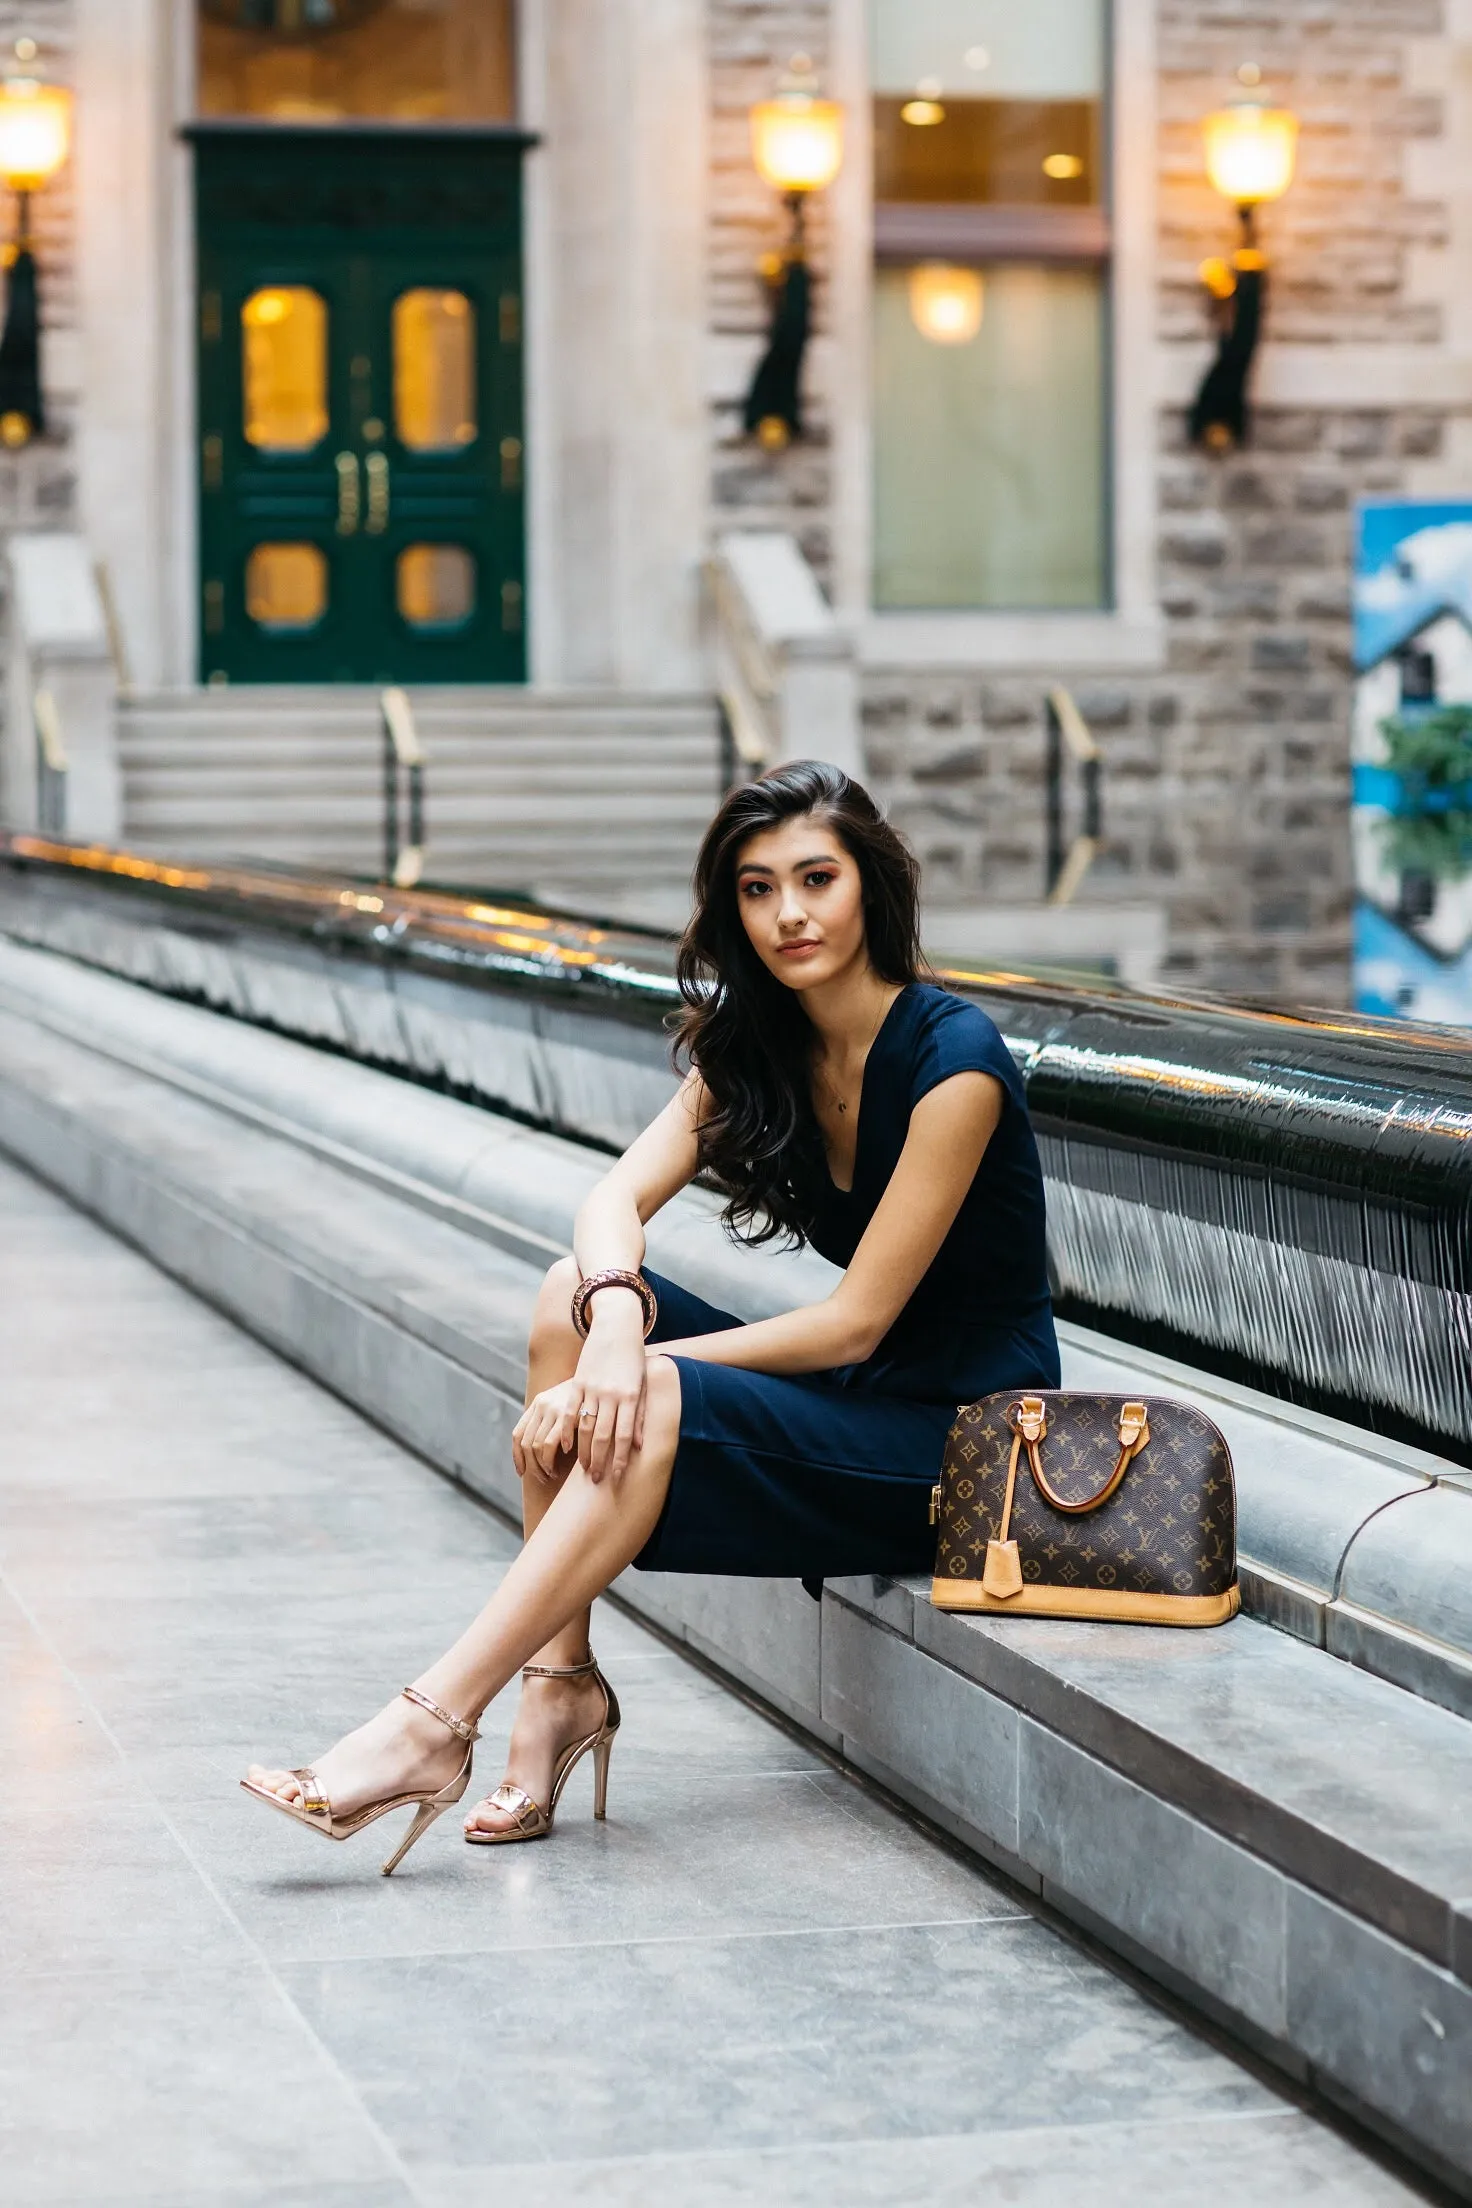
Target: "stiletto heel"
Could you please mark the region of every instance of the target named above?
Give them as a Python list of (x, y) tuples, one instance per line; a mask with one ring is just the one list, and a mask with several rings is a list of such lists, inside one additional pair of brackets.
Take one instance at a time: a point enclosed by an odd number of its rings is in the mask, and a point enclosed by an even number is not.
[(606, 1815), (606, 1804), (608, 1769), (613, 1737), (611, 1733), (594, 1743), (594, 1819), (603, 1820)]
[(334, 1813), (311, 1767), (294, 1770), (302, 1798), (291, 1802), (248, 1779), (241, 1779), (241, 1789), (298, 1822), (336, 1842), (348, 1839), (380, 1817), (402, 1807), (412, 1807), (417, 1811), (406, 1835), (382, 1867), (382, 1875), (390, 1875), (414, 1843), (445, 1810), (462, 1800), (472, 1772), (474, 1745), (480, 1736), (476, 1724), (454, 1715), (412, 1686), (402, 1689), (402, 1696), (435, 1717), (467, 1745), (465, 1756), (457, 1776), (437, 1791), (409, 1790), (371, 1802), (341, 1818)]
[(554, 1765), (550, 1800), (545, 1809), (515, 1782), (503, 1781), (487, 1799), (487, 1806), (500, 1809), (515, 1821), (502, 1831), (467, 1830), (465, 1837), (470, 1844), (506, 1844), (546, 1837), (550, 1833), (562, 1791), (575, 1765), (591, 1751), (594, 1757), (594, 1818), (605, 1818), (608, 1766), (612, 1744), (622, 1719), (617, 1698), (590, 1652), (588, 1662), (570, 1667), (524, 1666), (522, 1677), (556, 1678), (593, 1676), (604, 1694), (604, 1718), (596, 1731), (568, 1745), (559, 1754)]
[(436, 1799), (421, 1803), (401, 1843), (382, 1866), (382, 1876), (390, 1875), (417, 1840), (438, 1818), (450, 1804)]

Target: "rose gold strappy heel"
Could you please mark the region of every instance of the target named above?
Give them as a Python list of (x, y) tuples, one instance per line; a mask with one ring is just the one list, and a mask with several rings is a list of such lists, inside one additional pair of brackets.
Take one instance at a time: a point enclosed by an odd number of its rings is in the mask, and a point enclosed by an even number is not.
[(592, 1675), (596, 1679), (605, 1699), (604, 1719), (596, 1731), (562, 1749), (554, 1765), (550, 1802), (545, 1809), (522, 1788), (507, 1779), (487, 1798), (489, 1806), (505, 1811), (515, 1822), (503, 1831), (467, 1831), (464, 1836), (470, 1844), (504, 1844), (539, 1839), (550, 1834), (560, 1796), (573, 1768), (590, 1750), (594, 1758), (594, 1817), (600, 1820), (605, 1817), (608, 1767), (612, 1744), (622, 1719), (617, 1699), (590, 1652), (588, 1662), (570, 1667), (524, 1666), (521, 1677), (566, 1678)]
[(401, 1792), (368, 1804), (341, 1818), (335, 1815), (310, 1766), (291, 1772), (302, 1788), (301, 1800), (291, 1802), (246, 1778), (239, 1781), (244, 1791), (334, 1841), (346, 1840), (380, 1817), (402, 1807), (412, 1807), (417, 1811), (402, 1842), (382, 1865), (382, 1875), (390, 1875), (415, 1842), (445, 1810), (461, 1801), (471, 1777), (474, 1745), (480, 1736), (476, 1725), (451, 1713), (412, 1686), (402, 1689), (403, 1696), (435, 1717), (466, 1744), (466, 1754), (457, 1776), (437, 1792)]

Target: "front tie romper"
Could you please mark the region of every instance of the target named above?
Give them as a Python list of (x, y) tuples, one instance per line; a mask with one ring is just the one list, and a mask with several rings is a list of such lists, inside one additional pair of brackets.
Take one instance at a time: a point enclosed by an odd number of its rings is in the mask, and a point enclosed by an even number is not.
[[(823, 1578), (870, 1572), (898, 1575), (929, 1570), (935, 1553), (928, 1503), (957, 1405), (1002, 1388), (1057, 1388), (1060, 1378), (1047, 1275), (1042, 1174), (1020, 1078), (999, 1030), (979, 1007), (929, 984), (911, 983), (894, 1000), (869, 1051), (860, 1096), (853, 1186), (841, 1191), (832, 1180), (814, 1122), (797, 1179), (814, 1248), (840, 1267), (849, 1264), (899, 1161), (915, 1105), (941, 1081), (966, 1070), (993, 1075), (1005, 1092), (1004, 1110), (961, 1208), (933, 1262), (877, 1351), (863, 1363), (800, 1377), (777, 1376), (676, 1356), (682, 1394), (680, 1440), (663, 1513), (635, 1564), (656, 1571), (801, 1578), (814, 1589)], [(693, 1338), (744, 1323), (663, 1277), (648, 1274), (660, 1303), (651, 1343)]]

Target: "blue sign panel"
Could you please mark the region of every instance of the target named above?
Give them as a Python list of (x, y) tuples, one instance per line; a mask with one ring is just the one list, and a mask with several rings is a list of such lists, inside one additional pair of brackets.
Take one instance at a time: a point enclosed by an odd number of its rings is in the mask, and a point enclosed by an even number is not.
[(1377, 499), (1362, 502), (1358, 511), (1353, 605), (1356, 684), (1352, 749), (1352, 821), (1356, 890), (1354, 960), (1356, 1004), (1369, 1013), (1472, 1026), (1472, 501)]

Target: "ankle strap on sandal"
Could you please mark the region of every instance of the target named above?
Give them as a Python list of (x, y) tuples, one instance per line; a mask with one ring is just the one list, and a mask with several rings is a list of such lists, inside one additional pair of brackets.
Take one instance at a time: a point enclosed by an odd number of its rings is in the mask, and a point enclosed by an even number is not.
[(453, 1714), (413, 1686), (406, 1686), (402, 1691), (402, 1695), (437, 1718), (457, 1737), (469, 1744), (474, 1744), (480, 1737), (477, 1725)]
[(589, 1659), (584, 1663), (567, 1667), (554, 1667), (532, 1664), (523, 1667), (521, 1676), (525, 1679), (533, 1677), (554, 1678), (566, 1678), (592, 1675), (598, 1671), (597, 1661), (590, 1651)]

